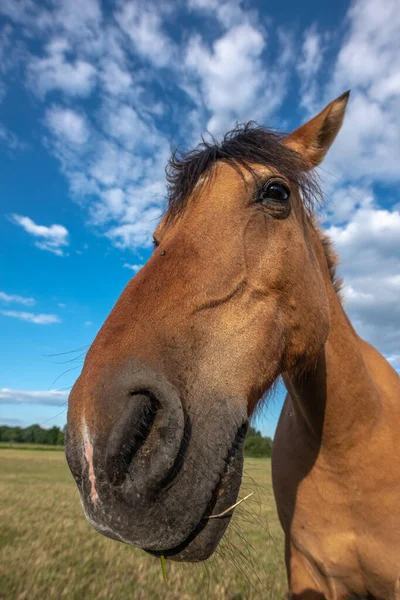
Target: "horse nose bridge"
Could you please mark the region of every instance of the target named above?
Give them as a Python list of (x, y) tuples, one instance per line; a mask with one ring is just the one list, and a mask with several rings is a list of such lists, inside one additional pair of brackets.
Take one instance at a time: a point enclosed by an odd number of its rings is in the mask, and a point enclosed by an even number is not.
[(90, 351), (90, 355), (98, 361), (120, 361), (129, 356), (141, 361), (150, 363), (164, 353), (166, 344), (172, 335), (180, 332), (185, 321), (190, 318), (193, 294), (188, 294), (186, 282), (181, 274), (174, 276), (170, 269), (161, 270), (157, 264), (153, 270), (150, 263), (143, 268), (144, 274), (139, 273), (129, 282), (98, 334)]

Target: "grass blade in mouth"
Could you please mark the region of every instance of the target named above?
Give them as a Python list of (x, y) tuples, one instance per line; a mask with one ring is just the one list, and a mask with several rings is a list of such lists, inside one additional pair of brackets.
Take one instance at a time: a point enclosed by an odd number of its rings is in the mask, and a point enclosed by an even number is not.
[(225, 516), (230, 513), (233, 509), (249, 498), (255, 493), (253, 492), (252, 492), (246, 496), (242, 499), (238, 501), (234, 504), (222, 512), (218, 514), (214, 515), (210, 515), (204, 518), (209, 519), (220, 518)]
[(162, 554), (160, 555), (160, 559), (162, 574), (164, 581), (167, 581), (166, 568), (165, 558), (164, 554)]

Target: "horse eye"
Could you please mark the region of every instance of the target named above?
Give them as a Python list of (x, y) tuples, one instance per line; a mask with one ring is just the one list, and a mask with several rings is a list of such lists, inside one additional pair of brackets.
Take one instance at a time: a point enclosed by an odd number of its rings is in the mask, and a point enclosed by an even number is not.
[(273, 200), (272, 201), (280, 203), (285, 203), (289, 201), (290, 195), (290, 190), (283, 184), (279, 182), (272, 182), (265, 186), (261, 191), (259, 195), (259, 200), (260, 202)]

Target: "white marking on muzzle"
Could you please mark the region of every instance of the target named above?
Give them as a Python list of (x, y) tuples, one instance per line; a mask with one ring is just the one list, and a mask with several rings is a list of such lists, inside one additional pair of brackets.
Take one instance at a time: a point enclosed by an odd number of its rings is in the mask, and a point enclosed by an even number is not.
[(84, 448), (85, 457), (88, 463), (89, 469), (89, 479), (91, 487), (90, 498), (94, 505), (99, 501), (99, 497), (95, 486), (96, 482), (96, 478), (94, 470), (93, 461), (93, 445), (89, 438), (89, 435), (86, 423), (87, 422), (83, 421), (82, 432), (83, 436)]

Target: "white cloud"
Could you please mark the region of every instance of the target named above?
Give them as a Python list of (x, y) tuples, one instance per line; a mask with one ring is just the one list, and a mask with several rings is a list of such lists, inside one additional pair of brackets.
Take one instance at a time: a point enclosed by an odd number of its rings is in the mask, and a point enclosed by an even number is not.
[(311, 77), (315, 77), (322, 63), (321, 41), (321, 37), (317, 31), (315, 25), (305, 32), (302, 49), (302, 54), (298, 63), (297, 67), (300, 73), (308, 78)]
[[(151, 233), (165, 206), (165, 184), (164, 167), (170, 151), (166, 138), (154, 127), (151, 117), (144, 119), (133, 109), (124, 103), (120, 104), (108, 101), (103, 108), (103, 127), (109, 137), (99, 135), (88, 156), (80, 155), (79, 161), (63, 147), (59, 151), (73, 191), (82, 198), (86, 197), (91, 200), (88, 206), (91, 223), (99, 227), (106, 226), (105, 234), (114, 244), (121, 248), (128, 244), (130, 248), (138, 247), (144, 240), (147, 246), (151, 240)], [(93, 193), (98, 198), (93, 202)]]
[[(23, 53), (20, 42), (14, 39), (14, 29), (9, 23), (4, 23), (2, 27), (0, 27), (0, 103), (3, 101), (7, 94), (8, 88), (6, 81), (6, 76), (11, 72), (17, 70), (22, 59)], [(3, 124), (3, 129), (6, 129)]]
[(342, 224), (348, 221), (353, 215), (356, 210), (361, 207), (368, 208), (374, 204), (374, 198), (372, 190), (368, 187), (364, 186), (358, 186), (354, 184), (342, 187), (337, 185), (332, 187), (332, 181), (329, 181), (325, 187), (329, 191), (326, 194), (328, 201), (326, 208), (326, 213), (328, 221), (332, 224)]
[(137, 273), (143, 266), (143, 264), (133, 264), (125, 263), (124, 262), (123, 267), (131, 270), (135, 273)]
[(96, 38), (100, 32), (100, 28), (102, 24), (102, 14), (99, 0), (85, 0), (85, 2), (80, 3), (78, 8), (75, 0), (60, 0), (56, 3), (58, 10), (52, 12), (58, 26), (64, 29), (68, 32), (69, 38), (84, 45), (85, 50), (96, 48)]
[(111, 188), (106, 190), (102, 194), (102, 198), (105, 206), (110, 214), (115, 215), (120, 215), (124, 208), (125, 195), (124, 191), (120, 188)]
[(206, 107), (212, 114), (207, 126), (210, 131), (220, 133), (239, 115), (251, 108), (258, 94), (262, 94), (262, 89), (265, 82), (260, 56), (265, 44), (262, 34), (251, 26), (246, 24), (234, 28), (216, 41), (210, 51), (198, 35), (191, 39), (186, 53), (186, 66), (199, 78), (201, 95)]
[(58, 106), (54, 106), (46, 111), (46, 120), (49, 127), (57, 137), (62, 138), (68, 143), (80, 145), (84, 144), (88, 140), (89, 134), (89, 129), (84, 116), (69, 108), (65, 108)]
[(26, 297), (21, 296), (12, 294), (11, 295), (4, 292), (0, 291), (0, 301), (2, 301), (8, 303), (17, 303), (22, 304), (27, 306), (31, 306), (35, 304), (35, 302), (34, 298)]
[(400, 181), (400, 172), (397, 159), (400, 155), (400, 122), (398, 118), (400, 110), (400, 13), (397, 0), (358, 0), (352, 3), (347, 19), (348, 30), (336, 61), (331, 80), (325, 89), (325, 98), (331, 99), (351, 87), (352, 92), (345, 123), (337, 141), (329, 155), (325, 168), (336, 175), (349, 180), (360, 178), (378, 181), (390, 182)]
[(108, 57), (103, 60), (101, 73), (100, 75), (104, 89), (110, 94), (118, 96), (126, 94), (130, 91), (133, 81), (131, 73), (124, 68), (123, 68), (113, 59)]
[[(128, 151), (115, 141), (105, 137), (99, 138), (97, 142), (89, 147), (88, 154), (71, 152), (65, 143), (60, 142), (57, 148), (57, 152), (62, 161), (64, 171), (69, 179), (72, 191), (81, 201), (87, 203), (91, 224), (102, 229), (105, 235), (118, 247), (128, 247), (132, 249), (139, 247), (141, 243), (151, 245), (151, 235), (165, 207), (165, 190), (164, 167), (169, 153), (169, 149), (165, 139), (150, 128), (145, 129), (143, 124), (140, 137), (133, 142), (142, 148)], [(123, 122), (114, 128), (114, 133), (123, 136)]]
[[(179, 67), (172, 60), (176, 48), (164, 29), (166, 15), (176, 10), (172, 3), (165, 2), (156, 7), (144, 2), (116, 2), (115, 18), (103, 18), (99, 0), (87, 0), (77, 12), (75, 0), (63, 0), (46, 8), (28, 0), (4, 1), (0, 8), (13, 21), (23, 26), (20, 30), (27, 41), (24, 51), (24, 68), (27, 75), (27, 84), (42, 100), (47, 93), (56, 93), (62, 98), (46, 108), (44, 122), (49, 134), (44, 139), (46, 146), (60, 161), (62, 171), (69, 181), (71, 192), (77, 201), (88, 210), (91, 223), (121, 248), (125, 242), (135, 244), (150, 239), (150, 229), (156, 224), (150, 220), (156, 207), (161, 215), (165, 197), (164, 166), (170, 150), (167, 138), (155, 127), (153, 119), (163, 113), (164, 106), (150, 89), (157, 76), (153, 68), (166, 66), (177, 73)], [(41, 229), (42, 237), (36, 240), (36, 246), (61, 255), (69, 235), (65, 229), (65, 237), (50, 237)], [(79, 101), (89, 96), (96, 101), (97, 110), (87, 119)], [(38, 229), (27, 228), (32, 235), (38, 235)], [(141, 61), (151, 62), (151, 68), (142, 66)], [(48, 233), (59, 234), (53, 225)], [(128, 230), (135, 230), (138, 235), (128, 234)], [(34, 48), (30, 42), (33, 38), (37, 41)]]
[[(392, 211), (367, 207), (362, 207), (356, 211), (349, 221), (342, 227), (333, 226), (328, 229), (329, 233), (336, 244), (341, 250), (345, 257), (353, 260), (348, 262), (354, 262), (354, 258), (370, 250), (379, 253), (382, 257), (396, 254), (400, 258), (400, 213), (397, 211)], [(359, 258), (364, 259), (364, 255)]]
[(120, 9), (116, 12), (115, 17), (120, 27), (128, 36), (133, 46), (140, 55), (151, 62), (158, 67), (166, 66), (171, 60), (173, 54), (174, 48), (173, 42), (167, 35), (164, 30), (162, 20), (160, 16), (161, 10), (161, 5), (156, 7), (143, 2), (138, 2), (138, 0), (127, 2), (120, 2)]
[(121, 186), (130, 181), (134, 181), (143, 175), (144, 166), (143, 159), (132, 154), (122, 149), (112, 141), (104, 140), (98, 144), (95, 154), (93, 158), (93, 162), (90, 168), (89, 174), (95, 181), (103, 186), (112, 187)]
[(391, 363), (396, 369), (396, 365), (398, 365), (397, 367), (397, 371), (400, 372), (400, 354), (396, 354), (386, 357), (389, 363)]
[(247, 21), (230, 29), (213, 43), (211, 50), (198, 35), (191, 38), (186, 51), (185, 65), (189, 76), (194, 81), (185, 87), (195, 101), (203, 106), (211, 115), (206, 128), (213, 133), (223, 133), (237, 121), (261, 120), (279, 105), (286, 92), (287, 77), (284, 69), (291, 53), (289, 40), (278, 32), (278, 39), (273, 42), (281, 47), (275, 67), (267, 67), (262, 55), (266, 45), (266, 39), (263, 32)]
[(344, 276), (345, 287), (343, 291), (345, 306), (359, 334), (373, 344), (386, 355), (396, 355), (400, 346), (400, 302), (400, 211), (383, 209), (372, 202), (371, 196), (366, 196), (366, 201), (358, 205), (348, 221), (340, 225), (330, 225), (328, 232), (340, 256), (342, 265), (341, 271)]
[(48, 14), (45, 10), (32, 0), (2, 0), (0, 7), (0, 13), (4, 14), (15, 22), (30, 27), (34, 27), (38, 26), (41, 27), (45, 26), (47, 20)]
[(188, 0), (188, 8), (213, 18), (215, 18), (227, 29), (235, 25), (243, 23), (243, 21), (248, 21), (252, 14), (248, 11), (243, 10), (241, 0)]
[(32, 391), (11, 389), (7, 388), (0, 388), (0, 404), (36, 404), (56, 406), (63, 406), (67, 402), (69, 393), (65, 391), (51, 390), (36, 390)]
[(304, 32), (302, 48), (296, 67), (300, 82), (300, 86), (301, 104), (306, 110), (308, 114), (316, 112), (317, 104), (316, 99), (318, 94), (319, 84), (316, 78), (319, 72), (323, 62), (324, 45), (323, 41), (323, 37), (317, 30), (316, 26), (314, 25)]
[(106, 129), (111, 136), (115, 138), (128, 150), (138, 149), (148, 147), (154, 147), (156, 139), (160, 137), (159, 133), (155, 133), (150, 126), (143, 121), (135, 110), (127, 104), (119, 106), (115, 111), (110, 112), (106, 125)]
[[(386, 80), (396, 73), (400, 58), (397, 53), (400, 41), (398, 35), (400, 24), (400, 17), (396, 0), (387, 0), (383, 3), (378, 0), (358, 0), (353, 2), (348, 14), (349, 30), (347, 38), (339, 53), (334, 76), (334, 84), (344, 82), (362, 87), (371, 86), (377, 95), (382, 96), (382, 91), (378, 90), (377, 82), (383, 79)], [(388, 67), (388, 71), (384, 72), (384, 67)]]
[[(72, 191), (81, 202), (87, 203), (91, 223), (98, 227), (106, 228), (104, 233), (116, 245), (121, 248), (128, 243), (130, 248), (139, 246), (144, 239), (147, 245), (151, 239), (150, 232), (156, 226), (155, 209), (158, 218), (163, 212), (165, 201), (165, 189), (164, 168), (169, 152), (169, 146), (166, 140), (154, 126), (151, 117), (147, 116), (146, 121), (127, 104), (108, 100), (103, 105), (101, 116), (102, 127), (107, 134), (103, 134), (91, 128), (88, 135), (89, 122), (83, 124), (82, 120), (68, 109), (53, 111), (47, 121), (51, 126), (53, 150), (61, 161), (63, 171), (68, 177)], [(89, 134), (93, 140), (91, 144), (83, 143)], [(83, 144), (75, 143), (72, 147), (72, 140)]]
[(85, 321), (84, 324), (84, 326), (88, 326), (87, 327), (92, 325), (93, 324), (92, 321)]
[(14, 213), (11, 217), (12, 222), (21, 226), (28, 233), (38, 239), (34, 245), (41, 249), (49, 251), (57, 255), (62, 256), (64, 253), (62, 248), (68, 245), (68, 231), (64, 226), (56, 224), (49, 226), (37, 225), (33, 220), (26, 216), (22, 216)]
[(18, 136), (14, 133), (2, 123), (0, 123), (0, 142), (7, 146), (11, 150), (25, 150), (28, 146), (18, 138)]
[(21, 311), (1, 310), (0, 313), (4, 316), (18, 319), (20, 320), (42, 325), (59, 323), (61, 322), (60, 318), (56, 315), (52, 314), (36, 314), (28, 312)]
[(129, 248), (133, 249), (140, 247), (151, 246), (152, 241), (151, 236), (151, 232), (154, 230), (161, 215), (161, 209), (157, 208), (149, 208), (143, 212), (140, 217), (136, 219), (132, 218), (132, 222), (126, 223), (110, 228), (106, 234), (113, 242), (115, 246), (122, 249)]
[(40, 58), (33, 55), (28, 66), (30, 87), (40, 95), (45, 95), (49, 92), (55, 90), (60, 90), (68, 95), (85, 97), (90, 94), (95, 83), (96, 70), (91, 64), (84, 60), (69, 60), (66, 58), (67, 52), (72, 50), (68, 41), (64, 38), (55, 38), (47, 45), (46, 52), (46, 56)]
[(92, 223), (99, 225), (114, 220), (118, 220), (124, 213), (126, 206), (126, 197), (125, 192), (120, 188), (116, 187), (112, 187), (100, 192), (99, 191), (100, 201), (90, 206), (90, 211)]
[(345, 307), (358, 333), (373, 344), (390, 359), (393, 365), (400, 366), (399, 352), (400, 342), (400, 311), (398, 299), (400, 295), (400, 213), (396, 206), (399, 201), (397, 186), (400, 179), (398, 160), (400, 153), (400, 123), (398, 116), (400, 109), (400, 17), (397, 0), (352, 0), (345, 22), (346, 28), (336, 59), (326, 51), (330, 43), (336, 42), (337, 37), (320, 31), (314, 26), (305, 33), (301, 58), (297, 65), (302, 87), (302, 104), (309, 118), (311, 111), (320, 110), (324, 104), (351, 87), (351, 95), (343, 127), (321, 169), (323, 186), (327, 193), (328, 203), (325, 211), (326, 227), (341, 258), (341, 273), (344, 277), (344, 293)]
[(87, 0), (79, 6), (77, 11), (75, 0), (60, 0), (56, 2), (48, 3), (46, 8), (45, 3), (32, 0), (3, 0), (0, 4), (0, 12), (6, 15), (15, 23), (23, 26), (25, 34), (39, 39), (43, 37), (49, 39), (54, 32), (61, 33), (70, 41), (74, 49), (78, 49), (87, 54), (101, 51), (104, 47), (105, 35), (101, 35), (102, 12), (98, 0)]
[(64, 303), (57, 303), (57, 305), (58, 307), (63, 309), (66, 308), (66, 304)]

